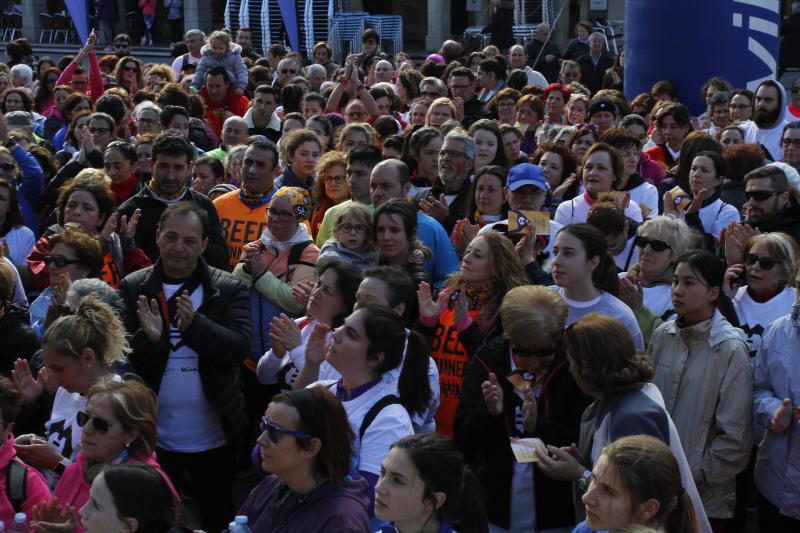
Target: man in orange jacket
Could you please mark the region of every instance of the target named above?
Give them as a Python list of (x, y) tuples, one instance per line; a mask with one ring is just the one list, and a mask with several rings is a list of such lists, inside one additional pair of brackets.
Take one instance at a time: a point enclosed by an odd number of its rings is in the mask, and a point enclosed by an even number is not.
[(205, 121), (209, 124), (217, 135), (221, 136), (223, 123), (229, 116), (238, 116), (243, 117), (249, 106), (249, 99), (236, 93), (230, 82), (227, 72), (223, 66), (216, 66), (207, 71), (203, 86), (199, 93), (206, 105)]

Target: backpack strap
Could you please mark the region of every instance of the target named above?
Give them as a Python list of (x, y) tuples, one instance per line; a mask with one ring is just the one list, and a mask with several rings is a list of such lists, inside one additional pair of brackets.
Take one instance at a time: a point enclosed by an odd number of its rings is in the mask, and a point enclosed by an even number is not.
[(6, 471), (6, 493), (15, 513), (22, 512), (23, 506), (27, 498), (27, 468), (17, 460), (13, 459), (8, 464)]
[(383, 409), (388, 406), (401, 403), (399, 397), (395, 395), (388, 395), (381, 398), (379, 401), (372, 405), (365, 415), (359, 430), (359, 442), (362, 440), (368, 428)]
[(314, 242), (310, 240), (304, 242), (295, 244), (291, 246), (288, 259), (287, 266), (298, 264), (303, 264), (314, 267), (316, 265), (305, 262), (301, 262), (301, 257), (306, 248)]

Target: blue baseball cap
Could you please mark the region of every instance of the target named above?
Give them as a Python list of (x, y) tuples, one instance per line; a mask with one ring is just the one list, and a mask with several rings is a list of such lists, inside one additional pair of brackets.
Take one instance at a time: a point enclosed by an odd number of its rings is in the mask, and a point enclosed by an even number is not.
[(520, 163), (512, 167), (509, 172), (506, 185), (509, 190), (513, 192), (526, 185), (531, 185), (543, 190), (548, 188), (543, 172), (539, 166), (529, 163)]

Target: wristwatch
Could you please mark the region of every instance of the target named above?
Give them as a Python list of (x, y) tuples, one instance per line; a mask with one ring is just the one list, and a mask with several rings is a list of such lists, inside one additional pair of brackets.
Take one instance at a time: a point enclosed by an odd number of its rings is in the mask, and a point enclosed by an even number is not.
[(65, 458), (64, 458), (57, 464), (53, 470), (60, 476), (64, 475), (65, 468), (70, 464), (71, 464), (69, 460)]
[(584, 470), (583, 474), (577, 481), (577, 486), (581, 493), (585, 493), (587, 491), (592, 478), (592, 472), (589, 470)]

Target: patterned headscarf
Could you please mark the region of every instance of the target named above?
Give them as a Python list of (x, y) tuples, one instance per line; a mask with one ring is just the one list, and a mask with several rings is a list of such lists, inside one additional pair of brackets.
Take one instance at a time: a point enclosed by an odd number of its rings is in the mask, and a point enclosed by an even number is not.
[(284, 198), (288, 200), (292, 206), (296, 218), (299, 223), (307, 220), (311, 214), (311, 201), (308, 193), (305, 189), (298, 187), (293, 187), (283, 186), (273, 196), (272, 201), (279, 198)]

